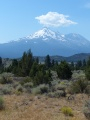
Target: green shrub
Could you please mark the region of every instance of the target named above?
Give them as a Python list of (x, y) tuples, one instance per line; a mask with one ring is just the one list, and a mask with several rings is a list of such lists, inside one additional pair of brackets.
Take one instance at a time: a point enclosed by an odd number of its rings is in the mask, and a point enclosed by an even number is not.
[(56, 90), (58, 91), (48, 93), (48, 96), (52, 98), (56, 98), (65, 97), (66, 95), (65, 91), (61, 90)]
[(4, 72), (0, 75), (7, 77), (14, 77), (14, 74), (8, 72)]
[(83, 109), (83, 112), (87, 119), (90, 120), (90, 99), (86, 101)]
[(50, 92), (55, 92), (56, 90), (55, 86), (51, 86), (50, 88)]
[(54, 91), (60, 90), (65, 91), (67, 87), (67, 85), (65, 85), (58, 83), (60, 84), (57, 84), (53, 86), (51, 86), (51, 90), (50, 88), (51, 92), (56, 92)]
[(69, 86), (71, 81), (65, 80), (64, 80), (60, 82), (60, 85)]
[(49, 86), (44, 84), (43, 84), (39, 86), (40, 88), (41, 94), (46, 93), (48, 92), (49, 88)]
[(55, 86), (56, 90), (65, 90), (67, 86), (62, 84), (59, 84)]
[(4, 105), (4, 100), (1, 96), (0, 99), (0, 110), (3, 110), (5, 106)]
[(72, 83), (72, 84), (69, 88), (68, 90), (70, 90), (67, 92), (72, 93), (84, 93), (87, 86), (88, 85), (88, 81), (86, 80), (81, 79), (83, 80), (78, 80)]
[(64, 115), (69, 116), (73, 116), (73, 112), (71, 108), (66, 106), (64, 107), (62, 107), (61, 110)]
[(21, 92), (23, 92), (23, 87), (20, 85), (19, 84), (16, 88), (16, 91)]
[(4, 76), (3, 75), (0, 79), (0, 83), (3, 84), (11, 84), (13, 82), (12, 77)]
[(28, 83), (32, 81), (33, 80), (29, 77), (26, 77), (26, 79), (24, 79), (21, 81), (20, 82), (21, 85), (25, 85), (23, 84)]
[(19, 84), (20, 83), (16, 82), (11, 86), (14, 88), (16, 88)]
[(37, 88), (32, 88), (32, 92), (31, 90), (32, 94), (37, 95), (37, 94), (41, 94), (41, 91), (39, 87), (35, 87)]
[(32, 88), (33, 87), (33, 83), (32, 82), (28, 82), (24, 84), (24, 87), (27, 88)]
[(90, 94), (90, 85), (87, 85), (86, 90), (85, 88), (85, 93), (88, 94)]
[(21, 95), (22, 92), (16, 90), (15, 93), (17, 95)]
[(22, 94), (23, 90), (24, 91), (22, 86), (20, 84), (16, 87), (15, 94), (18, 95)]
[(52, 82), (51, 80), (51, 84), (50, 88), (52, 92), (56, 91), (56, 86), (61, 82), (57, 80), (53, 80)]
[(25, 83), (24, 86), (26, 92), (31, 93), (31, 88), (33, 87), (33, 83), (31, 82), (27, 82), (29, 83)]
[(72, 80), (86, 79), (85, 78), (85, 74), (83, 70), (74, 70), (72, 76)]
[(88, 81), (88, 85), (90, 85), (90, 81)]
[(52, 98), (56, 97), (55, 96), (54, 92), (50, 92), (49, 94), (48, 92), (48, 97)]
[(54, 95), (56, 98), (65, 97), (66, 95), (65, 91), (61, 90), (57, 90), (54, 94)]
[(13, 91), (13, 89), (11, 85), (5, 85), (2, 89), (2, 91), (1, 89), (2, 94), (11, 94)]
[(49, 86), (44, 84), (40, 85), (32, 89), (32, 93), (35, 94), (40, 94), (47, 93), (49, 89)]

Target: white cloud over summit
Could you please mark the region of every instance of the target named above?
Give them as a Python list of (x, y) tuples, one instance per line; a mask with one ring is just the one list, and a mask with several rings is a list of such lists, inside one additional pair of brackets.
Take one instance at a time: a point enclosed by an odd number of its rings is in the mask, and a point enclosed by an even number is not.
[(77, 23), (68, 19), (69, 17), (69, 16), (62, 14), (60, 14), (56, 12), (49, 12), (45, 15), (42, 15), (34, 18), (36, 19), (40, 22), (39, 23), (45, 26), (50, 27), (55, 27), (66, 26), (70, 25), (77, 24)]

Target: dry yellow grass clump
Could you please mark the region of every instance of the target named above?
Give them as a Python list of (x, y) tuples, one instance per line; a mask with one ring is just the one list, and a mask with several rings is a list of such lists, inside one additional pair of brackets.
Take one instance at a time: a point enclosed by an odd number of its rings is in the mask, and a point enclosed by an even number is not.
[[(68, 101), (64, 98), (50, 98), (43, 96), (33, 96), (35, 95), (31, 96), (26, 94), (23, 94), (18, 96), (16, 95), (6, 95), (2, 97), (4, 97), (5, 105), (5, 110), (1, 111), (0, 112), (0, 120), (86, 120), (86, 119), (82, 111), (82, 108), (85, 100), (88, 99), (87, 95), (84, 95), (80, 94), (76, 95), (75, 100)], [(66, 106), (70, 107), (73, 111), (73, 117), (67, 116), (66, 116), (62, 113), (61, 108), (63, 107)]]

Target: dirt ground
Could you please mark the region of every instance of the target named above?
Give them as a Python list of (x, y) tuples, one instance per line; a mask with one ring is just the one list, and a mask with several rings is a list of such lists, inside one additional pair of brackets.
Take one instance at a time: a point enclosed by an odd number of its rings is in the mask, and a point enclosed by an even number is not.
[[(1, 111), (0, 112), (0, 120), (86, 120), (86, 119), (83, 113), (82, 108), (83, 110), (83, 105), (86, 99), (87, 101), (88, 97), (89, 96), (80, 94), (76, 95), (75, 100), (73, 100), (67, 101), (66, 98), (49, 98), (45, 96), (41, 95), (43, 96), (33, 96), (24, 94), (22, 95), (18, 95), (20, 96), (14, 95), (6, 95), (4, 96), (5, 104), (5, 110)], [(68, 106), (72, 108), (73, 110), (74, 116), (72, 117), (65, 116), (61, 111), (60, 109), (64, 106)]]

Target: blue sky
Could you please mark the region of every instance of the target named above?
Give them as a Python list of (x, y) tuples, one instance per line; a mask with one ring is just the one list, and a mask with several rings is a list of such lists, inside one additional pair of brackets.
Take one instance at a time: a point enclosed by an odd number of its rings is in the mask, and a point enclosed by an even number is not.
[(6, 42), (27, 36), (35, 32), (45, 26), (48, 27), (53, 30), (58, 31), (63, 34), (74, 33), (78, 33), (82, 35), (89, 40), (90, 40), (90, 0), (0, 0), (0, 43), (2, 42)]

